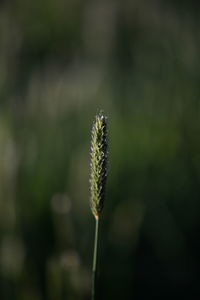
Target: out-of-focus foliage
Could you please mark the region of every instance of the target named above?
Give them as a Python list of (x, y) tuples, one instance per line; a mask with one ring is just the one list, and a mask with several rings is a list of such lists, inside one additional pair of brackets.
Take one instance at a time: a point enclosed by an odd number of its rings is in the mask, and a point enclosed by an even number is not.
[(0, 8), (0, 300), (73, 300), (90, 298), (91, 260), (93, 247), (94, 221), (89, 208), (89, 154), (91, 125), (95, 114), (102, 108), (108, 116), (110, 157), (108, 183), (105, 207), (101, 220), (98, 292), (99, 299), (154, 299), (157, 295), (160, 299), (186, 296), (190, 299), (197, 299), (195, 294), (199, 292), (200, 214), (199, 196), (200, 188), (200, 42), (199, 5), (194, 1), (182, 1), (146, 0), (128, 1), (34, 0), (1, 1)]

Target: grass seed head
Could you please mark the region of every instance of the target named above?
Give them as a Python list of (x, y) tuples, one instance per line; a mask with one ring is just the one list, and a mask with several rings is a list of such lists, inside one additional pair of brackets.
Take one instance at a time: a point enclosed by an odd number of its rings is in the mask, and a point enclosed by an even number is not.
[(93, 124), (92, 131), (91, 143), (91, 147), (90, 178), (90, 194), (91, 192), (90, 204), (93, 215), (98, 218), (103, 208), (105, 193), (105, 189), (107, 174), (107, 160), (108, 156), (107, 143), (107, 116), (106, 118), (101, 110), (96, 116)]

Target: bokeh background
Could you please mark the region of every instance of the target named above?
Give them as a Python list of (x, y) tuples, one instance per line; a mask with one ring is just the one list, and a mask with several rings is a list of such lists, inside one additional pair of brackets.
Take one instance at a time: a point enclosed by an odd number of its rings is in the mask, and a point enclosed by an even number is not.
[(0, 300), (90, 300), (91, 269), (94, 231), (94, 220), (89, 208), (89, 163), (90, 131), (95, 114), (102, 108), (108, 117), (109, 129), (109, 173), (105, 206), (101, 220), (99, 252), (98, 299), (166, 299), (179, 298), (198, 299), (200, 267), (200, 198), (200, 34), (199, 6), (197, 1), (137, 0), (133, 1), (111, 0), (43, 0), (7, 0), (0, 3)]

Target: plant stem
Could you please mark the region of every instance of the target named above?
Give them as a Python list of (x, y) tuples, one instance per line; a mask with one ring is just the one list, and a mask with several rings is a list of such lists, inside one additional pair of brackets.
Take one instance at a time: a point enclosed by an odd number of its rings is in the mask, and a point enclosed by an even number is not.
[(95, 217), (95, 230), (94, 247), (93, 260), (92, 277), (92, 300), (95, 300), (96, 281), (96, 271), (97, 261), (98, 245), (98, 240), (99, 224), (99, 218), (97, 217)]

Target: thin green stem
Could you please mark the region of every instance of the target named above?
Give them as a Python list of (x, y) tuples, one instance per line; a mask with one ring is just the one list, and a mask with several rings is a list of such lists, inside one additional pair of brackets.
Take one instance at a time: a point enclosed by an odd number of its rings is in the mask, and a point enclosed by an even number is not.
[(94, 247), (93, 261), (92, 276), (92, 300), (95, 300), (96, 281), (96, 273), (97, 267), (96, 269), (97, 263), (98, 246), (98, 240), (99, 224), (99, 218), (97, 217), (94, 219), (96, 220), (95, 225), (95, 230)]

